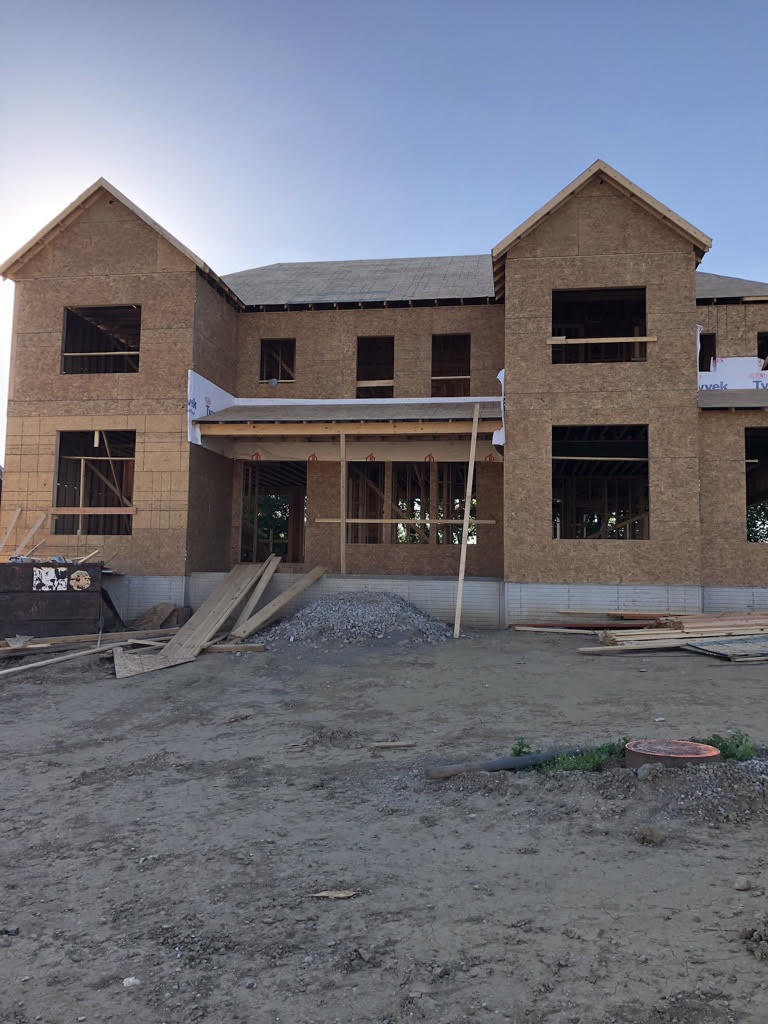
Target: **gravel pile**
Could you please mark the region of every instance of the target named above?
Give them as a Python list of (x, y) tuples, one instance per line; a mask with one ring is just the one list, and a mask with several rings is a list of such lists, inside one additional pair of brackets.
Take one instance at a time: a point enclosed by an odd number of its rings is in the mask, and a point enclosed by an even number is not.
[(361, 591), (322, 597), (260, 635), (267, 643), (286, 642), (302, 642), (318, 645), (326, 642), (336, 644), (367, 644), (383, 641), (434, 643), (447, 639), (451, 634), (449, 628), (445, 623), (432, 619), (399, 596), (382, 592)]

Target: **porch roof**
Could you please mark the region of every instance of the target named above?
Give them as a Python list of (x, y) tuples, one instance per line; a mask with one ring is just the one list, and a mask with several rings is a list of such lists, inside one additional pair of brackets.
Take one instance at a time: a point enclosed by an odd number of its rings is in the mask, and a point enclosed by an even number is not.
[(475, 403), (479, 406), (479, 419), (497, 421), (501, 418), (500, 397), (481, 397), (404, 400), (400, 399), (358, 400), (311, 400), (288, 402), (268, 400), (252, 404), (234, 405), (195, 420), (197, 424), (320, 423), (353, 423), (443, 421), (472, 421)]

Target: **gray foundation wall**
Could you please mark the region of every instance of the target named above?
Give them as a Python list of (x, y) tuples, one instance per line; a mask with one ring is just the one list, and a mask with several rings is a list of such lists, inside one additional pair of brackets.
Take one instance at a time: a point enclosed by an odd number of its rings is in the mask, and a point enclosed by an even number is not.
[[(709, 587), (662, 585), (553, 584), (520, 584), (485, 578), (466, 578), (464, 586), (462, 625), (475, 628), (504, 628), (511, 622), (568, 620), (563, 612), (569, 610), (603, 612), (613, 610), (638, 611), (663, 611), (683, 613), (768, 610), (768, 588)], [(327, 594), (369, 590), (397, 594), (431, 616), (453, 623), (457, 586), (456, 581), (442, 577), (392, 577), (352, 575), (327, 575), (292, 601), (283, 612), (283, 617)], [(105, 576), (104, 584), (124, 619), (130, 621), (155, 603), (168, 602), (198, 608), (226, 574), (222, 573), (195, 573), (188, 577), (158, 576)], [(298, 578), (292, 573), (277, 573), (267, 588), (264, 603), (269, 602)]]

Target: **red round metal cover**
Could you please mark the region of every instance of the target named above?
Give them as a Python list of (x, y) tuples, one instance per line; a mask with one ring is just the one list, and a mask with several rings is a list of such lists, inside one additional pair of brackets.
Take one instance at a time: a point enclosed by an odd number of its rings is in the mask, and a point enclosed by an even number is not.
[(625, 749), (627, 765), (633, 768), (645, 763), (657, 763), (673, 766), (688, 764), (700, 764), (720, 760), (720, 752), (716, 747), (691, 741), (673, 740), (636, 740), (628, 742)]

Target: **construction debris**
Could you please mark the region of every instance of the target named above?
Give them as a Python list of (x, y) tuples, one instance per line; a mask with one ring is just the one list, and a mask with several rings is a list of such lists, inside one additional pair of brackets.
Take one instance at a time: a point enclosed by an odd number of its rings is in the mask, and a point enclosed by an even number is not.
[[(644, 651), (682, 649), (717, 655), (739, 661), (768, 660), (768, 613), (764, 612), (743, 613), (703, 614), (699, 613), (683, 614), (657, 613), (652, 618), (652, 625), (628, 630), (622, 622), (622, 628), (597, 631), (601, 645), (579, 648), (580, 652), (590, 654), (624, 653), (632, 651)], [(764, 638), (761, 645), (750, 647), (748, 641), (749, 637)], [(637, 617), (638, 613), (604, 613), (621, 618), (626, 616)], [(719, 646), (714, 642), (719, 638), (729, 638), (729, 643)], [(650, 613), (641, 613), (647, 618)]]
[[(236, 624), (229, 634), (231, 638), (244, 639), (260, 629), (270, 621), (292, 600), (328, 571), (322, 566), (317, 566), (304, 575), (263, 608), (244, 621)], [(270, 563), (264, 563), (265, 570)]]
[(368, 644), (380, 640), (431, 643), (440, 642), (449, 638), (451, 634), (447, 624), (431, 618), (397, 595), (371, 591), (356, 591), (323, 596), (261, 635), (268, 644), (302, 642), (316, 646), (328, 644)]

